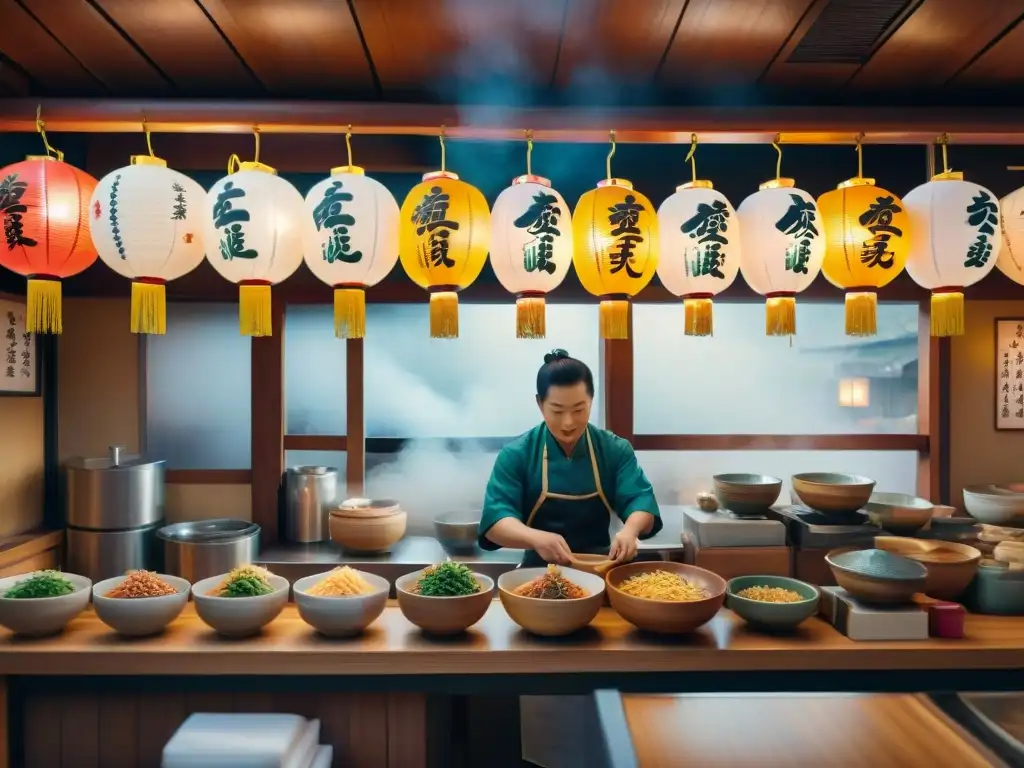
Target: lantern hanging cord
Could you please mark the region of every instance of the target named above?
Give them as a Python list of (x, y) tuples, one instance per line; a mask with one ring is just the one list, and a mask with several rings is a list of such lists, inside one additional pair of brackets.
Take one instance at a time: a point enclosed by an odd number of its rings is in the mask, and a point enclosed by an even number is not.
[[(259, 163), (260, 153), (260, 130), (258, 126), (253, 126), (253, 131), (255, 146), (254, 163)], [(239, 156), (233, 153), (229, 158), (227, 169), (229, 175), (239, 170), (241, 163)]]
[(692, 181), (697, 182), (697, 175), (695, 161), (695, 153), (697, 148), (698, 140), (697, 134), (694, 132), (691, 136), (691, 143), (689, 151), (684, 162), (689, 162), (691, 166), (692, 177)]
[(782, 151), (780, 144), (781, 140), (781, 134), (777, 134), (771, 145), (777, 153), (776, 179), (781, 179)]
[(446, 171), (446, 156), (445, 133), (445, 125), (440, 126), (439, 138), (441, 154), (440, 160), (441, 158), (440, 168), (442, 172)]
[(526, 129), (525, 133), (525, 137), (527, 144), (526, 163), (527, 175), (532, 177), (532, 162), (533, 140), (533, 133), (532, 129)]
[(48, 141), (45, 130), (45, 124), (41, 116), (41, 105), (37, 105), (36, 120), (36, 130), (40, 135), (48, 157), (52, 156), (59, 161), (63, 161), (65, 155), (62, 151), (51, 146)]
[(151, 139), (151, 132), (149, 131), (145, 117), (143, 117), (142, 122), (142, 130), (144, 133), (145, 138), (148, 152), (151, 157), (156, 157), (152, 146)]
[(856, 138), (855, 150), (857, 153), (857, 178), (863, 178), (863, 147), (862, 143), (864, 138), (864, 134), (862, 131)]
[(943, 133), (937, 140), (941, 148), (941, 152), (943, 171), (944, 174), (949, 174), (951, 171), (948, 161), (948, 149), (949, 137), (947, 133)]
[(348, 167), (350, 170), (353, 166), (353, 157), (351, 140), (352, 138), (352, 126), (348, 124), (345, 136), (345, 140), (347, 153)]
[(610, 149), (606, 159), (606, 179), (611, 180), (612, 176), (611, 163), (616, 151), (616, 133), (614, 129), (609, 130)]

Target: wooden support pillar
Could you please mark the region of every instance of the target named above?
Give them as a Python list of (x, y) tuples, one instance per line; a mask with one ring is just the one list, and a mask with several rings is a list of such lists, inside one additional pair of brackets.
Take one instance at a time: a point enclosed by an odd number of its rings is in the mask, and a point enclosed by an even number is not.
[(604, 400), (605, 428), (632, 443), (634, 438), (634, 404), (633, 320), (632, 303), (629, 307), (628, 338), (621, 340), (603, 340), (601, 350), (601, 384)]
[(284, 390), (284, 342), (285, 302), (276, 296), (272, 308), (273, 315), (272, 336), (254, 337), (251, 342), (251, 499), (252, 521), (261, 526), (261, 546), (265, 548), (279, 542), (279, 496), (284, 464), (284, 447), (283, 442), (285, 427)]
[(365, 430), (364, 339), (348, 339), (346, 343), (346, 395), (347, 399), (346, 438), (346, 476), (348, 496), (362, 496), (364, 491), (365, 475)]

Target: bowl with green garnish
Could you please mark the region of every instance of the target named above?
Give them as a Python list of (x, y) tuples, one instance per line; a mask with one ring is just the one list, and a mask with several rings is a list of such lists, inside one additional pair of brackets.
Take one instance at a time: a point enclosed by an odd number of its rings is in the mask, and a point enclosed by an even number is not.
[(277, 617), (288, 600), (290, 585), (286, 579), (257, 566), (247, 565), (236, 568), (228, 573), (202, 580), (191, 586), (197, 615), (219, 634), (231, 637), (242, 637), (256, 634)]
[(43, 570), (0, 579), (0, 624), (18, 635), (37, 636), (49, 635), (59, 632), (88, 605), (92, 584), (91, 580), (83, 576), (51, 570)]
[(474, 572), (465, 565), (449, 560), (443, 563), (399, 577), (395, 582), (396, 592), (400, 609), (407, 619), (426, 633), (441, 635), (461, 633), (482, 619), (493, 599), (494, 581), (483, 574)]

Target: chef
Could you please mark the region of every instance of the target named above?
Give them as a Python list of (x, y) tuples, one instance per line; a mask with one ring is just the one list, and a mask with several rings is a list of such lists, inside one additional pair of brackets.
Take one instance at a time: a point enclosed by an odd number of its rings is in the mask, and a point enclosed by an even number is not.
[[(544, 421), (504, 447), (498, 455), (487, 486), (478, 539), (482, 549), (515, 548), (527, 550), (522, 565), (530, 568), (549, 563), (570, 565), (570, 553), (606, 554), (617, 563), (635, 558), (639, 539), (651, 537), (663, 527), (652, 486), (639, 465), (630, 442), (589, 424), (595, 385), (590, 367), (559, 349), (546, 354), (536, 380), (536, 400)], [(610, 539), (609, 527), (612, 516), (622, 521), (622, 528)]]

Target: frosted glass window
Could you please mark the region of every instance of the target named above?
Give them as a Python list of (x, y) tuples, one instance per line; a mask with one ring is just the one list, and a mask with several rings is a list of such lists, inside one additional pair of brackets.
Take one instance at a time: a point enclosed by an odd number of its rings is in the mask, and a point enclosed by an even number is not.
[(239, 333), (237, 304), (168, 303), (166, 335), (146, 336), (146, 450), (151, 457), (165, 459), (170, 469), (247, 469), (251, 467), (251, 340)]
[(805, 472), (839, 472), (863, 475), (876, 481), (875, 491), (916, 495), (916, 485), (918, 454), (913, 451), (782, 451), (717, 451), (695, 452), (671, 451), (638, 451), (638, 460), (654, 487), (659, 503), (666, 505), (694, 504), (697, 492), (713, 490), (712, 475), (724, 473), (757, 473), (775, 476), (784, 481), (780, 503), (789, 503), (792, 475)]
[(291, 306), (286, 309), (285, 324), (285, 367), (286, 433), (296, 435), (345, 435), (347, 422), (346, 403), (346, 342), (334, 336), (333, 307), (328, 305)]
[[(368, 437), (454, 437), (515, 436), (537, 425), (541, 419), (535, 400), (536, 375), (546, 351), (561, 347), (590, 366), (599, 386), (600, 372), (597, 305), (548, 305), (547, 310), (547, 338), (534, 341), (515, 338), (515, 303), (460, 305), (460, 337), (456, 339), (430, 339), (427, 299), (421, 304), (368, 304), (365, 357), (366, 428)], [(595, 425), (603, 424), (602, 394), (598, 385), (591, 418)]]
[(713, 337), (685, 337), (682, 308), (679, 303), (634, 305), (634, 425), (637, 434), (786, 434), (917, 433), (918, 330), (918, 304), (881, 304), (878, 308), (878, 335), (869, 339), (845, 336), (843, 303), (805, 303), (797, 300), (797, 335), (791, 339), (764, 336), (764, 303), (715, 303)]

